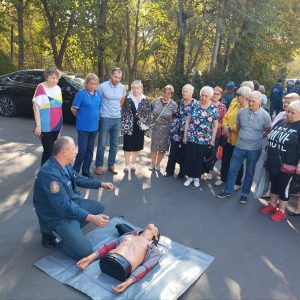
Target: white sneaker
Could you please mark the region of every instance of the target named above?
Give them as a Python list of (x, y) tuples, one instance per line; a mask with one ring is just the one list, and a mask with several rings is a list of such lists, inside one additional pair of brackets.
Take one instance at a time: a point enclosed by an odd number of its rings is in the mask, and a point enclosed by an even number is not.
[(215, 182), (214, 185), (216, 186), (220, 186), (224, 184), (225, 183), (221, 180), (219, 180)]
[(234, 191), (238, 191), (241, 187), (240, 185), (234, 185)]
[(188, 187), (186, 186), (188, 186), (192, 183), (194, 179), (190, 177), (188, 177), (184, 183), (184, 186)]
[(194, 178), (194, 183), (193, 183), (195, 188), (196, 186), (197, 188), (200, 187), (200, 182), (199, 178)]
[(155, 165), (155, 169), (156, 171), (160, 171), (160, 165), (156, 164), (158, 165)]

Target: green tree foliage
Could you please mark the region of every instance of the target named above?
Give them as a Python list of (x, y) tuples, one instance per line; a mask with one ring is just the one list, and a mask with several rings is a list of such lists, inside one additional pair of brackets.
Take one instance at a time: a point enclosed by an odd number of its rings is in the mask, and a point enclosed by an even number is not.
[(84, 1), (74, 0), (51, 0), (47, 1), (29, 0), (0, 0), (0, 12), (1, 22), (0, 26), (1, 50), (10, 55), (14, 63), (18, 64), (18, 48), (20, 44), (16, 4), (24, 3), (23, 18), (24, 67), (29, 68), (43, 68), (55, 64), (62, 69), (79, 73), (96, 72), (102, 80), (106, 79), (112, 66), (120, 66), (124, 71), (124, 81), (128, 83), (134, 79), (143, 79), (146, 91), (159, 89), (168, 83), (174, 84), (177, 95), (180, 96), (182, 85), (189, 82), (195, 85), (197, 94), (203, 84), (219, 85), (224, 86), (229, 79), (234, 80), (237, 84), (244, 80), (256, 79), (266, 86), (270, 86), (278, 76), (284, 76), (287, 71), (287, 65), (300, 47), (300, 4), (298, 0), (184, 0), (88, 0)]
[(16, 66), (12, 63), (11, 59), (0, 49), (0, 75), (6, 74), (16, 70)]

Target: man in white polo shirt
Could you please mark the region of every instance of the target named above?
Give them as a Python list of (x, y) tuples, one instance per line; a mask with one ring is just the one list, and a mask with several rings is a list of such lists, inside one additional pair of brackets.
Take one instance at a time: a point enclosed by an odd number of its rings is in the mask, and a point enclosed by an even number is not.
[(107, 138), (109, 137), (110, 142), (110, 146), (108, 160), (108, 169), (111, 173), (116, 174), (115, 165), (116, 153), (117, 155), (118, 140), (121, 124), (121, 105), (124, 100), (126, 94), (126, 90), (124, 85), (120, 83), (122, 78), (122, 70), (119, 68), (114, 68), (111, 72), (109, 80), (104, 82), (100, 84), (97, 91), (101, 94), (102, 98), (102, 105), (100, 113), (99, 130), (98, 146), (97, 150), (96, 163), (96, 168), (95, 173), (99, 175), (103, 174), (104, 155)]

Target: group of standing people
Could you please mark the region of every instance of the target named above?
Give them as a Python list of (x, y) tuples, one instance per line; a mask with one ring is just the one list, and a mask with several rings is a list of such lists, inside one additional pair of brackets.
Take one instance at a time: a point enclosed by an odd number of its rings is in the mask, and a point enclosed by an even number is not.
[[(271, 200), (268, 206), (262, 209), (262, 213), (273, 213), (271, 219), (278, 222), (285, 218), (285, 210), (289, 194), (289, 187), (293, 176), (300, 173), (300, 103), (298, 94), (285, 95), (283, 111), (278, 113), (272, 124), (270, 116), (262, 106), (263, 94), (256, 89), (253, 81), (244, 81), (236, 93), (232, 93), (233, 83), (228, 84), (228, 101), (224, 104), (222, 88), (205, 86), (200, 90), (199, 99), (193, 98), (194, 87), (188, 83), (182, 87), (182, 97), (178, 103), (172, 100), (174, 89), (172, 85), (168, 85), (163, 88), (161, 96), (150, 102), (143, 92), (143, 83), (138, 80), (132, 81), (131, 90), (127, 95), (125, 87), (121, 82), (122, 70), (114, 67), (110, 75), (110, 79), (100, 84), (97, 76), (91, 73), (86, 76), (83, 89), (76, 94), (71, 110), (76, 118), (76, 127), (78, 134), (78, 154), (73, 140), (63, 137), (56, 142), (62, 126), (62, 97), (58, 82), (61, 73), (55, 68), (50, 68), (45, 71), (45, 82), (38, 85), (33, 100), (33, 106), (36, 125), (34, 134), (41, 139), (44, 150), (42, 157), (42, 168), (37, 178), (34, 196), (34, 201), (39, 218), (44, 245), (48, 246), (53, 244), (52, 230), (58, 232), (66, 240), (61, 246), (74, 257), (82, 257), (90, 251), (90, 244), (84, 245), (86, 241), (81, 235), (75, 238), (74, 233), (87, 222), (91, 222), (98, 226), (105, 226), (109, 218), (102, 214), (104, 207), (92, 202), (84, 206), (76, 185), (85, 187), (113, 189), (113, 185), (92, 178), (90, 170), (96, 137), (99, 132), (95, 173), (99, 175), (103, 174), (104, 156), (106, 144), (109, 140), (108, 170), (114, 174), (118, 174), (115, 166), (119, 134), (123, 134), (124, 172), (135, 171), (139, 151), (143, 150), (145, 131), (151, 131), (151, 158), (150, 171), (160, 171), (160, 165), (165, 153), (169, 151), (165, 177), (174, 176), (176, 163), (181, 167), (177, 177), (185, 179), (184, 186), (194, 185), (199, 188), (201, 179), (204, 173), (207, 179), (212, 179), (212, 170), (215, 160), (207, 166), (207, 160), (216, 156), (219, 146), (223, 146), (220, 179), (215, 182), (216, 186), (224, 185), (224, 191), (218, 194), (219, 198), (230, 197), (234, 191), (241, 189), (240, 203), (247, 203), (257, 162), (262, 151), (264, 137), (268, 136), (267, 159), (265, 165), (270, 174), (271, 188)], [(56, 202), (60, 214), (70, 215), (78, 221), (74, 223), (62, 222), (51, 216), (49, 205), (51, 197), (63, 202), (68, 209), (68, 213)], [(73, 169), (69, 167), (76, 155)], [(72, 196), (72, 204), (67, 198), (67, 194)], [(72, 244), (80, 245), (75, 249)]]

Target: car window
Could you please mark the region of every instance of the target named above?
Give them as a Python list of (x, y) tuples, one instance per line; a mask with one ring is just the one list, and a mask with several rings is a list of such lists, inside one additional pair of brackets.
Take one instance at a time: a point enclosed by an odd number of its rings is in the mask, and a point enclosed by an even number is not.
[(43, 72), (32, 72), (30, 73), (29, 73), (31, 77), (31, 82), (33, 85), (37, 85), (45, 81), (44, 79)]
[(16, 81), (20, 83), (26, 83), (33, 84), (33, 80), (34, 76), (30, 74), (22, 72), (17, 72), (19, 73), (16, 73), (11, 76), (10, 75), (10, 79)]
[(70, 74), (64, 74), (63, 77), (66, 81), (68, 83), (72, 86), (77, 90), (80, 90), (84, 88), (84, 80), (76, 75)]

